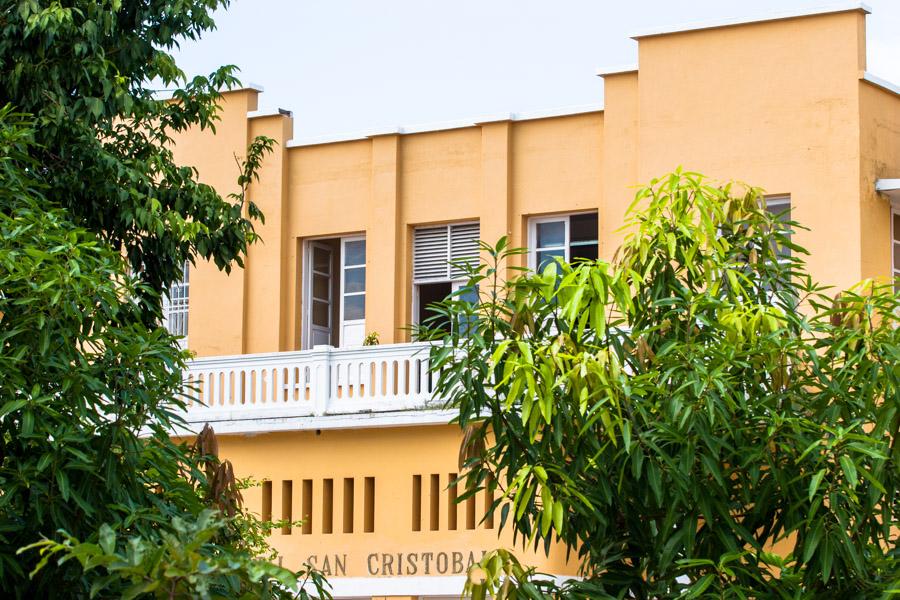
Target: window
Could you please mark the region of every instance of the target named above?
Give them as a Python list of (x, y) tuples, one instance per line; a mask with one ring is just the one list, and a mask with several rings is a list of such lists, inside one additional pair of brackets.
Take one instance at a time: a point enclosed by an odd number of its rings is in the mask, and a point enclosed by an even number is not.
[(558, 257), (567, 262), (579, 260), (596, 260), (598, 256), (598, 215), (594, 212), (531, 219), (529, 223), (529, 234), (530, 246), (529, 259), (531, 268), (539, 271)]
[(307, 239), (304, 248), (305, 258), (303, 264), (303, 348), (313, 348), (320, 345), (327, 345), (345, 347), (361, 345), (365, 337), (366, 287), (366, 239), (361, 236)]
[(414, 229), (413, 254), (413, 310), (415, 323), (423, 323), (430, 315), (428, 308), (431, 304), (441, 301), (451, 294), (465, 286), (466, 274), (459, 264), (478, 265), (480, 227), (478, 222), (435, 226), (421, 227)]
[[(788, 237), (790, 237), (790, 227), (788, 224), (791, 220), (791, 202), (789, 196), (765, 198), (765, 208), (781, 225), (783, 229), (787, 231)], [(779, 262), (782, 262), (791, 257), (791, 250), (787, 247), (773, 247), (773, 251), (779, 256)]]
[(186, 346), (186, 337), (188, 333), (189, 295), (189, 262), (184, 262), (182, 279), (172, 284), (163, 298), (163, 325), (171, 334), (182, 338), (181, 344)]
[(896, 279), (900, 277), (900, 206), (894, 206), (892, 210), (892, 223), (891, 227), (892, 233), (892, 275), (895, 280), (895, 291), (900, 292), (900, 280)]

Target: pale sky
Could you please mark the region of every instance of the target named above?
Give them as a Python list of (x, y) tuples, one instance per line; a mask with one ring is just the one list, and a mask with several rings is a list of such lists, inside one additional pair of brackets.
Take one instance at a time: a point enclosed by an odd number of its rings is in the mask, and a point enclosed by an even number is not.
[[(637, 43), (628, 36), (648, 29), (721, 19), (750, 17), (830, 5), (822, 0), (636, 0), (625, 1), (589, 0), (236, 0), (217, 16), (218, 29), (195, 43), (186, 43), (176, 55), (180, 66), (190, 75), (207, 72), (224, 63), (240, 66), (242, 82), (264, 86), (259, 109), (283, 108), (294, 111), (295, 139), (496, 114), (602, 103), (602, 80), (595, 75), (597, 69), (637, 63)], [(867, 19), (868, 72), (900, 84), (900, 0), (867, 0), (872, 12)]]

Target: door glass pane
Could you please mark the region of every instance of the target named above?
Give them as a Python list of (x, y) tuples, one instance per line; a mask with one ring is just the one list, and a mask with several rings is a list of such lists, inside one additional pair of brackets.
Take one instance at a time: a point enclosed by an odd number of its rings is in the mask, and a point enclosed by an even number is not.
[(365, 254), (366, 244), (365, 240), (357, 240), (353, 241), (349, 241), (344, 244), (344, 266), (365, 265)]
[(327, 327), (329, 326), (330, 308), (328, 302), (314, 300), (312, 304), (312, 324), (316, 326)]
[(570, 261), (574, 263), (578, 259), (584, 259), (593, 261), (597, 259), (598, 255), (598, 247), (596, 243), (591, 244), (573, 245), (570, 250)]
[(541, 251), (536, 253), (537, 263), (537, 271), (539, 272), (543, 271), (544, 267), (554, 261), (555, 256), (556, 257), (564, 258), (564, 249), (557, 250)]
[(329, 276), (315, 273), (313, 275), (313, 298), (325, 301), (330, 300), (329, 285)]
[(598, 238), (598, 217), (596, 213), (575, 215), (570, 217), (570, 241), (573, 243), (589, 241), (597, 242)]
[(331, 252), (327, 249), (315, 246), (313, 248), (313, 270), (325, 273), (331, 273)]
[(564, 221), (554, 221), (552, 222), (537, 223), (536, 227), (537, 235), (536, 243), (538, 248), (555, 247), (564, 245), (565, 241), (565, 225)]
[(360, 320), (365, 318), (365, 297), (364, 293), (359, 295), (345, 296), (344, 299), (344, 313), (343, 317), (344, 321)]
[(344, 290), (346, 293), (365, 292), (365, 275), (366, 269), (363, 267), (359, 268), (349, 268), (345, 270), (344, 278)]

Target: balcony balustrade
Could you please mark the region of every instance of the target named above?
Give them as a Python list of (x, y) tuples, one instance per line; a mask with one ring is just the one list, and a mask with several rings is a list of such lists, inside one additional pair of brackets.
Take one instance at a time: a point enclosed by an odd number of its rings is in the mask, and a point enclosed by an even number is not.
[(185, 374), (185, 393), (189, 401), (183, 418), (190, 424), (317, 417), (410, 411), (441, 407), (433, 398), (433, 376), (429, 371), (430, 344), (425, 343), (409, 343), (347, 348), (318, 346), (311, 350), (203, 358), (192, 360)]

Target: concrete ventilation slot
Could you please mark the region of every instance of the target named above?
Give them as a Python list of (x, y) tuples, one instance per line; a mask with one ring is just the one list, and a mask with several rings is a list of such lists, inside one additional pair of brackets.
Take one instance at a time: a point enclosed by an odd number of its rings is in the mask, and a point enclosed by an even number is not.
[(292, 480), (282, 480), (282, 510), (281, 519), (286, 521), (286, 522), (281, 531), (283, 535), (290, 535), (291, 533), (292, 509), (293, 484)]
[(440, 479), (439, 474), (430, 474), (429, 515), (429, 523), (431, 532), (439, 530), (440, 491)]
[[(470, 530), (474, 530), (476, 526), (476, 494), (473, 494), (466, 499), (466, 529)], [(467, 491), (469, 491), (473, 488), (469, 487)]]
[(375, 513), (375, 477), (365, 477), (364, 484), (364, 533), (370, 533), (374, 532)]
[(322, 499), (322, 534), (333, 534), (333, 526), (333, 479), (328, 478), (323, 480)]
[(354, 478), (344, 478), (343, 503), (343, 533), (353, 533), (354, 527)]
[(313, 493), (313, 481), (310, 479), (304, 479), (302, 482), (302, 495), (301, 499), (302, 515), (302, 534), (307, 535), (312, 534)]
[(272, 480), (262, 481), (262, 501), (261, 516), (263, 521), (272, 521)]
[(412, 488), (412, 531), (421, 531), (422, 513), (422, 475), (413, 475)]
[(457, 473), (448, 473), (448, 480), (449, 484), (448, 491), (447, 520), (447, 529), (453, 531), (457, 529), (458, 521), (458, 509), (457, 502), (458, 492), (456, 480), (457, 478)]
[(494, 501), (493, 491), (491, 489), (494, 480), (493, 475), (489, 475), (485, 484), (484, 497), (484, 510), (485, 514), (484, 525), (486, 529), (494, 529), (494, 514), (490, 511)]

